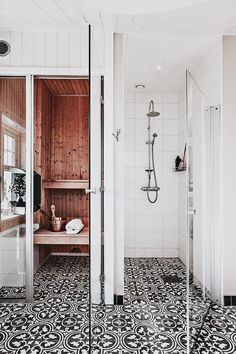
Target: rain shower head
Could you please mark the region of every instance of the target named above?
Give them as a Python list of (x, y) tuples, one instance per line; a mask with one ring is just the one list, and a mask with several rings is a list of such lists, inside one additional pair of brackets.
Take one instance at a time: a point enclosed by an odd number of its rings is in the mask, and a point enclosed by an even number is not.
[(160, 115), (160, 113), (158, 112), (152, 111), (148, 113), (147, 112), (147, 117), (156, 117)]
[(154, 104), (153, 100), (151, 100), (149, 106), (149, 112), (147, 113), (147, 117), (156, 117), (160, 115), (160, 114), (159, 112), (155, 112), (154, 109)]

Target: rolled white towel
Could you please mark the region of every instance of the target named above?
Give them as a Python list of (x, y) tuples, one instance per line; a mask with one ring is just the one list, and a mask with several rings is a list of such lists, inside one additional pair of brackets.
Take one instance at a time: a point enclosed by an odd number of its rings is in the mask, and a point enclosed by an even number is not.
[(83, 223), (82, 223), (81, 219), (72, 219), (71, 221), (67, 223), (65, 227), (66, 229), (66, 234), (78, 234), (84, 227)]

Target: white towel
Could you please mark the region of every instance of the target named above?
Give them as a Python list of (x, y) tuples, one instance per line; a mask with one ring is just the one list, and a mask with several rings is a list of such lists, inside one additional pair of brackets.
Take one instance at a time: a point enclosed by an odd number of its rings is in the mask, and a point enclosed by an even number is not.
[(66, 229), (66, 234), (78, 234), (84, 227), (84, 226), (81, 220), (79, 219), (72, 219), (71, 221), (67, 223), (65, 227)]

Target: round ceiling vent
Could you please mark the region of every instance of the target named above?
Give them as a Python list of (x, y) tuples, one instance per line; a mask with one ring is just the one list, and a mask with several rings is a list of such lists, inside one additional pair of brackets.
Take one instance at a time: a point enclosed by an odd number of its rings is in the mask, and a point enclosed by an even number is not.
[(135, 85), (135, 89), (137, 89), (141, 90), (146, 88), (146, 84), (143, 83), (139, 83)]
[(9, 43), (3, 40), (0, 40), (0, 56), (5, 56), (9, 54), (11, 49), (11, 48)]

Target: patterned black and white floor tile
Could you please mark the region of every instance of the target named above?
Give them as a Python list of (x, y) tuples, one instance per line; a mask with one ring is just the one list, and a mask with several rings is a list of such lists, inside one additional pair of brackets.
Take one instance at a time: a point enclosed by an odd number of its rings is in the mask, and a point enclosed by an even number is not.
[[(0, 353), (21, 354), (70, 354), (85, 354), (89, 353), (89, 306), (88, 302), (89, 296), (89, 261), (88, 257), (77, 257), (51, 256), (35, 275), (34, 280), (34, 296), (35, 302), (32, 304), (17, 304), (13, 303), (7, 304), (0, 303)], [(14, 289), (10, 289), (8, 296), (12, 296)], [(23, 297), (25, 289), (22, 289)], [(3, 293), (6, 294), (6, 288)]]
[(212, 305), (203, 323), (198, 340), (195, 344), (193, 349), (193, 353), (200, 354), (213, 353), (217, 354), (230, 353), (236, 354), (236, 307), (221, 307), (217, 305)]
[[(35, 275), (34, 280), (34, 292), (35, 302), (31, 304), (12, 303), (8, 304), (0, 303), (0, 354), (85, 354), (89, 353), (98, 354), (126, 354), (130, 353), (141, 354), (186, 354), (187, 341), (186, 328), (186, 271), (184, 266), (178, 259), (134, 258), (126, 258), (125, 263), (125, 292), (124, 305), (106, 306), (93, 305), (92, 310), (92, 334), (90, 342), (89, 329), (89, 261), (88, 257), (51, 256)], [(236, 309), (230, 308), (222, 308), (211, 304), (196, 282), (192, 282), (190, 289), (190, 305), (191, 345), (193, 354), (217, 354), (236, 353)], [(19, 291), (23, 297), (26, 289), (2, 288), (0, 292), (0, 296), (6, 296), (17, 297)], [(168, 281), (169, 277), (176, 277), (177, 281), (173, 283)]]

